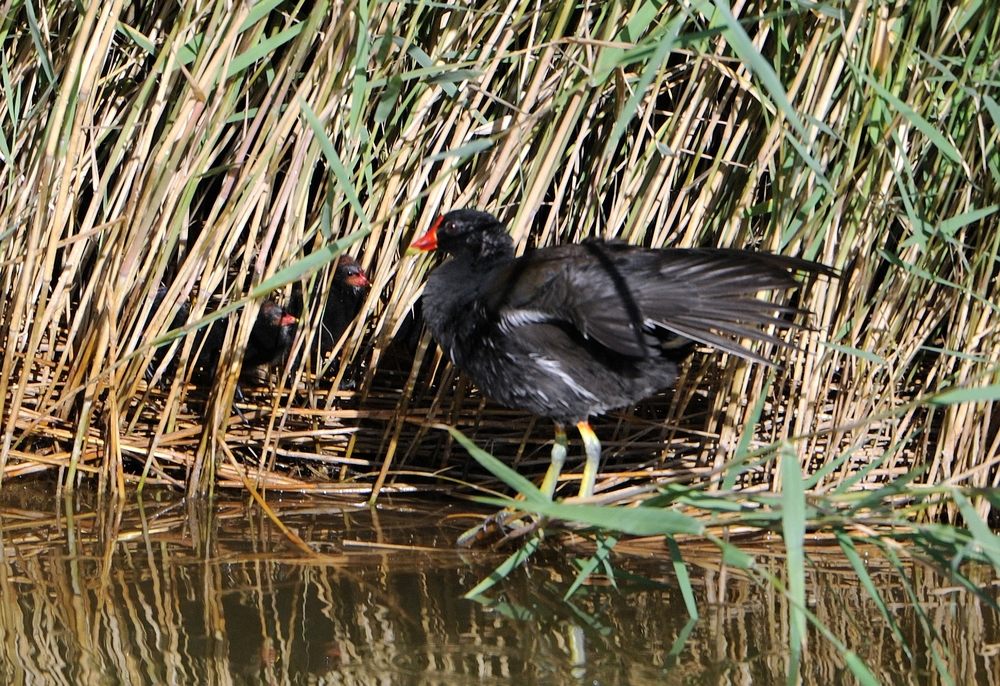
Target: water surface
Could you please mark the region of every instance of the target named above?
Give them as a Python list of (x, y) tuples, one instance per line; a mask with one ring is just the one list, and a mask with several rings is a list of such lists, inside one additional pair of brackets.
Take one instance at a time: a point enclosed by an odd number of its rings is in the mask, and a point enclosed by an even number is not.
[[(469, 508), (422, 501), (386, 501), (375, 510), (348, 501), (267, 497), (279, 520), (321, 556), (300, 549), (259, 507), (241, 499), (186, 501), (169, 492), (147, 493), (141, 501), (103, 502), (85, 494), (59, 500), (47, 491), (6, 482), (0, 510), (0, 643), (3, 653), (1, 683), (156, 684), (661, 684), (783, 684), (788, 662), (784, 598), (728, 568), (702, 546), (685, 549), (701, 618), (691, 623), (668, 559), (638, 545), (614, 558), (613, 575), (597, 575), (569, 600), (562, 599), (575, 577), (574, 559), (586, 556), (586, 547), (551, 539), (527, 565), (478, 603), (461, 597), (504, 559), (507, 553), (459, 550), (453, 541), (471, 521), (458, 516)], [(946, 662), (957, 683), (999, 684), (997, 614), (971, 595), (951, 588), (925, 570), (913, 569), (910, 580), (920, 600), (922, 620), (892, 570), (871, 570), (912, 649), (908, 657), (842, 560), (819, 549), (811, 553), (810, 609), (867, 662), (882, 683), (938, 683), (919, 623), (929, 621), (952, 650)], [(805, 684), (852, 683), (838, 650), (813, 631), (802, 670)], [(758, 547), (758, 561), (780, 576), (782, 559), (763, 542)]]

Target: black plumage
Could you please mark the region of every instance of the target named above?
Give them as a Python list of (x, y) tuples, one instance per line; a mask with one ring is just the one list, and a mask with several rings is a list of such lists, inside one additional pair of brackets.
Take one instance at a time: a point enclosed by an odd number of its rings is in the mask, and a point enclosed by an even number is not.
[(422, 298), (424, 319), (437, 341), (456, 364), (490, 397), (508, 406), (526, 409), (557, 422), (552, 465), (542, 487), (551, 496), (566, 450), (565, 424), (576, 424), (583, 436), (588, 458), (580, 494), (591, 495), (601, 446), (587, 423), (590, 416), (627, 406), (672, 385), (680, 362), (698, 341), (754, 361), (768, 361), (739, 343), (742, 338), (788, 345), (765, 331), (765, 327), (794, 328), (796, 310), (754, 298), (757, 292), (789, 289), (798, 285), (794, 273), (835, 273), (826, 266), (801, 259), (739, 250), (701, 249), (648, 249), (617, 242), (594, 241), (543, 248), (517, 259), (507, 230), (493, 215), (472, 209), (447, 212), (413, 247), (419, 250), (438, 250), (453, 257), (430, 273)]
[[(323, 307), (323, 314), (317, 338), (321, 355), (325, 356), (330, 352), (359, 313), (370, 287), (370, 283), (363, 269), (356, 259), (348, 255), (341, 255), (338, 260), (330, 290)], [(291, 313), (298, 317), (302, 316), (304, 307), (301, 287), (297, 287), (293, 292), (288, 308)]]
[(339, 259), (332, 284), (331, 291), (324, 308), (321, 348), (323, 353), (329, 352), (358, 315), (370, 288), (370, 283), (361, 265), (352, 256), (342, 255)]
[[(296, 318), (275, 301), (269, 299), (262, 303), (250, 332), (241, 365), (241, 374), (246, 375), (258, 367), (279, 362), (289, 349), (296, 330)], [(201, 383), (210, 381), (215, 375), (223, 350), (230, 317), (224, 317), (195, 332), (194, 352), (196, 356), (192, 378)], [(188, 322), (189, 304), (182, 303), (171, 320), (170, 329), (180, 328)], [(154, 297), (153, 311), (158, 309), (166, 293), (166, 287), (161, 285)], [(162, 360), (162, 348), (154, 357), (146, 376), (150, 376)]]
[[(251, 368), (278, 363), (289, 349), (297, 327), (297, 319), (274, 300), (267, 300), (262, 303), (250, 332), (243, 358), (242, 367), (244, 371)], [(224, 337), (225, 327), (224, 319), (214, 324), (208, 335), (206, 346), (212, 341), (212, 337), (218, 330)]]

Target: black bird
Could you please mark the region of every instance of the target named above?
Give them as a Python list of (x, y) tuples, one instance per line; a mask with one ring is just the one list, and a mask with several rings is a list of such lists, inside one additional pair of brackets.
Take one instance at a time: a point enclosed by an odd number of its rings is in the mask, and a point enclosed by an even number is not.
[[(269, 299), (262, 303), (248, 339), (242, 360), (241, 375), (246, 375), (258, 367), (278, 362), (289, 348), (296, 329), (296, 318), (275, 301)], [(197, 331), (194, 349), (197, 355), (193, 377), (200, 382), (209, 381), (215, 375), (222, 352), (229, 317), (224, 317)], [(170, 329), (182, 327), (187, 321), (190, 307), (184, 302), (178, 309), (171, 321)], [(151, 376), (162, 359), (164, 348), (157, 351), (147, 372), (147, 377)], [(166, 286), (160, 286), (154, 297), (153, 312), (159, 307), (166, 294)]]
[[(338, 260), (328, 297), (323, 307), (323, 316), (318, 340), (321, 354), (325, 355), (331, 351), (343, 334), (359, 313), (370, 286), (370, 282), (361, 266), (356, 259), (348, 255), (341, 255)], [(293, 292), (288, 309), (295, 317), (301, 317), (303, 312), (303, 300), (301, 287), (297, 287)]]
[(453, 257), (430, 273), (422, 298), (424, 319), (437, 342), (487, 395), (505, 405), (554, 419), (556, 434), (550, 466), (540, 488), (551, 498), (567, 453), (566, 424), (578, 426), (587, 454), (580, 495), (592, 495), (600, 457), (600, 442), (588, 423), (590, 416), (632, 404), (674, 383), (679, 363), (699, 341), (753, 361), (769, 361), (739, 344), (741, 337), (788, 346), (763, 328), (802, 328), (787, 317), (800, 311), (754, 298), (757, 292), (796, 288), (795, 272), (836, 275), (832, 268), (802, 259), (749, 251), (714, 249), (649, 249), (616, 242), (593, 241), (542, 248), (517, 259), (507, 228), (489, 213), (464, 208), (439, 216), (429, 231), (410, 246), (421, 251), (437, 250)]
[(324, 308), (321, 348), (324, 353), (331, 350), (358, 314), (370, 288), (370, 282), (360, 264), (350, 255), (342, 255), (339, 259), (335, 272), (330, 294)]
[[(262, 303), (256, 319), (251, 329), (244, 354), (242, 365), (244, 370), (279, 362), (289, 349), (297, 327), (297, 319), (274, 300), (267, 300)], [(217, 328), (224, 337), (225, 329), (224, 324)], [(209, 343), (215, 330), (209, 332)], [(220, 324), (226, 320), (220, 320)]]

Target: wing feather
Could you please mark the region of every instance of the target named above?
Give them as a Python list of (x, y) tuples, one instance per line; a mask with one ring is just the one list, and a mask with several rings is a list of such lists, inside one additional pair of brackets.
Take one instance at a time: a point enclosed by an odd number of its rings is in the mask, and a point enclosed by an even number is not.
[(525, 325), (549, 322), (574, 326), (584, 338), (591, 339), (619, 354), (640, 358), (656, 354), (657, 340), (666, 338), (666, 333), (707, 344), (754, 361), (767, 361), (737, 342), (742, 338), (788, 347), (789, 343), (767, 331), (772, 326), (779, 329), (804, 328), (791, 318), (805, 314), (804, 310), (754, 297), (761, 293), (784, 291), (797, 287), (796, 273), (836, 273), (828, 267), (802, 259), (736, 250), (682, 249), (650, 250), (619, 244), (592, 242), (542, 249), (502, 266), (486, 279), (481, 292), (489, 312), (508, 332)]

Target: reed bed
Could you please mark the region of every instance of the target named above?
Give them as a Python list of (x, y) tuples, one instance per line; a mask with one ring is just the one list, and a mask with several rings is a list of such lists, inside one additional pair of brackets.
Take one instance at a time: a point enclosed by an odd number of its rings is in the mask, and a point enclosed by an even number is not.
[[(515, 484), (536, 513), (574, 514), (634, 536), (657, 534), (680, 565), (675, 536), (698, 530), (731, 555), (725, 536), (743, 530), (780, 532), (788, 547), (790, 621), (790, 645), (803, 645), (806, 619), (802, 538), (808, 529), (833, 532), (846, 555), (873, 532), (889, 531), (881, 552), (895, 569), (900, 551), (950, 567), (960, 583), (975, 587), (958, 569), (969, 558), (1000, 568), (995, 490), (1000, 484), (1000, 227), (997, 220), (1000, 8), (988, 2), (823, 3), (487, 2), (463, 5), (421, 2), (219, 3), (8, 3), (0, 15), (0, 283), (6, 296), (0, 306), (0, 479), (51, 471), (65, 489), (87, 480), (119, 498), (150, 484), (167, 484), (195, 495), (226, 487), (340, 493), (373, 500), (388, 492), (501, 492)], [(603, 503), (637, 507), (588, 510), (589, 504), (542, 503), (487, 457), (475, 461), (436, 423), (456, 427), (528, 476), (544, 468), (549, 426), (484, 401), (408, 320), (430, 263), (402, 253), (439, 212), (466, 205), (490, 210), (507, 221), (520, 249), (598, 236), (651, 246), (732, 246), (774, 251), (821, 261), (840, 269), (840, 279), (805, 284), (792, 302), (815, 313), (790, 350), (760, 350), (781, 364), (772, 368), (701, 354), (686, 365), (676, 390), (604, 419), (598, 430), (609, 449), (598, 490)], [(288, 361), (236, 395), (241, 354), (263, 298), (286, 301), (295, 282), (306, 284), (307, 307)], [(356, 255), (374, 284), (358, 318), (330, 360), (308, 356), (337, 255)], [(211, 383), (191, 383), (197, 329), (230, 314), (225, 353)], [(655, 527), (643, 519), (657, 504), (666, 515)], [(191, 308), (182, 327), (170, 330), (181, 304)]]
[[(823, 474), (811, 489), (876, 488), (907, 473), (914, 483), (993, 489), (1000, 480), (997, 177), (997, 9), (986, 4), (929, 2), (917, 6), (745, 3), (731, 9), (706, 3), (527, 3), (513, 0), (457, 7), (430, 3), (186, 4), (11, 5), (0, 24), (0, 115), (3, 355), (0, 382), (2, 478), (54, 469), (67, 487), (89, 477), (119, 495), (152, 479), (199, 493), (249, 477), (273, 488), (298, 487), (299, 462), (326, 465), (321, 481), (363, 483), (374, 494), (413, 473), (467, 475), (467, 457), (428, 437), (427, 422), (452, 422), (530, 468), (544, 435), (532, 419), (485, 404), (413, 331), (396, 340), (430, 265), (401, 253), (440, 210), (466, 205), (489, 209), (508, 221), (520, 248), (598, 236), (655, 246), (723, 245), (773, 250), (821, 260), (842, 270), (837, 282), (806, 285), (796, 303), (816, 313), (794, 352), (775, 352), (781, 371), (716, 356), (694, 359), (673, 393), (610, 418), (608, 479), (657, 477), (678, 464), (693, 475), (720, 475), (736, 456), (788, 442), (805, 474)], [(356, 253), (375, 285), (336, 359), (272, 371), (270, 385), (233, 413), (239, 355), (262, 297), (286, 298), (294, 280), (316, 294), (328, 287), (337, 253)], [(197, 327), (236, 311), (219, 375), (201, 388), (187, 383)], [(740, 486), (780, 491), (782, 471), (767, 461), (740, 474)], [(302, 351), (315, 335), (319, 309), (313, 297), (295, 346)], [(181, 302), (192, 308), (184, 328), (166, 333)], [(942, 500), (925, 515), (954, 520), (957, 507)], [(987, 519), (991, 501), (974, 495), (976, 512)], [(146, 378), (157, 348), (169, 359)], [(163, 284), (168, 295), (154, 312), (152, 295)], [(709, 490), (730, 485), (708, 478)]]

